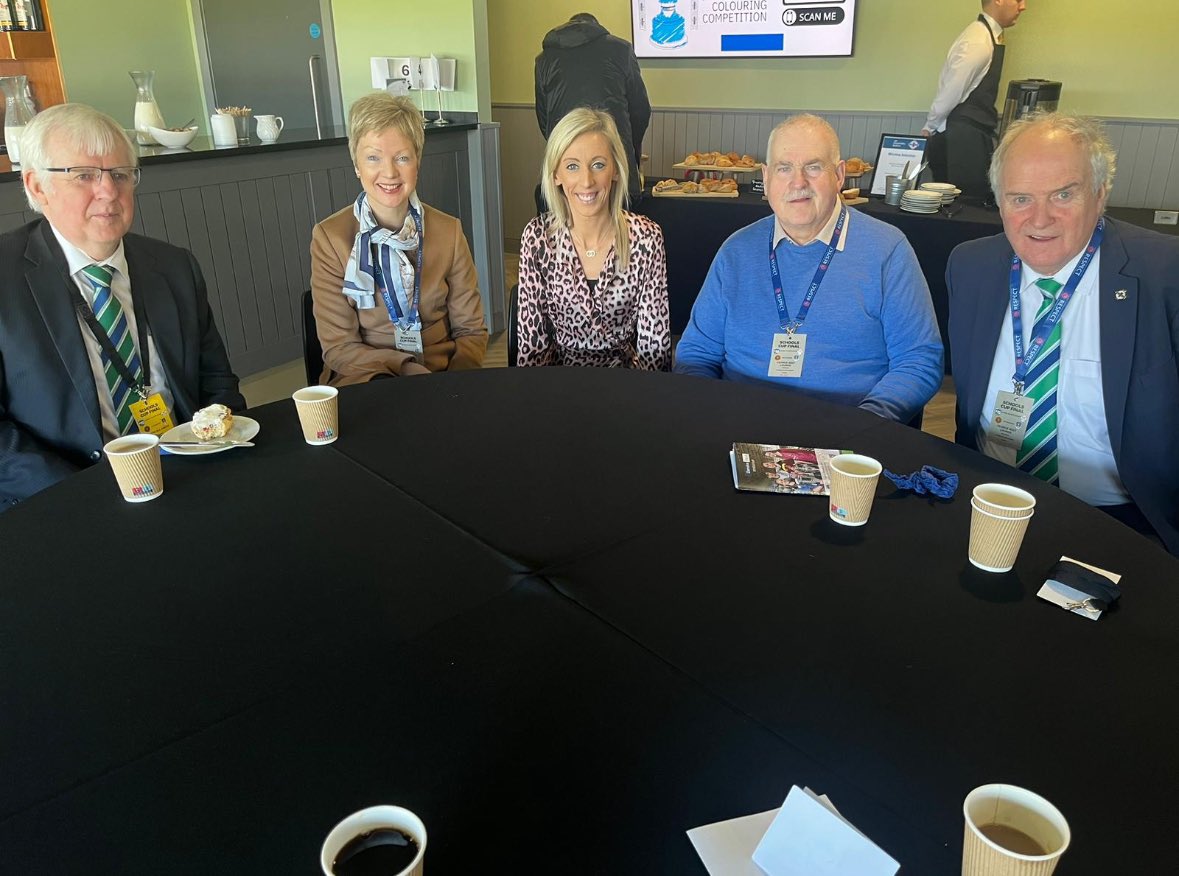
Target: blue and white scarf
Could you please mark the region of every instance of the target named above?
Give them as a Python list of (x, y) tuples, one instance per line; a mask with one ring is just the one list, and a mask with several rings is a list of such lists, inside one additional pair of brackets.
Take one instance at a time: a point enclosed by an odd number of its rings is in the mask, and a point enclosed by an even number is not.
[(392, 231), (379, 226), (367, 202), (367, 193), (361, 192), (354, 204), (354, 212), (359, 228), (345, 271), (342, 292), (354, 300), (359, 309), (375, 308), (378, 287), (373, 259), (375, 253), (380, 264), (389, 265), (395, 255), (399, 270), (386, 272), (386, 277), (392, 280), (395, 294), (404, 314), (408, 314), (413, 306), (414, 266), (406, 253), (419, 249), (420, 241), (412, 213), (416, 211), (421, 221), (424, 236), (424, 215), (416, 192), (410, 194), (410, 209), (400, 230)]

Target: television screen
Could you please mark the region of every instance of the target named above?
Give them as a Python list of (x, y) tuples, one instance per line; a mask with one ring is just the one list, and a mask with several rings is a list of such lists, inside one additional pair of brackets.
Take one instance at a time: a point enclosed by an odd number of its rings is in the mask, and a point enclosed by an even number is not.
[(639, 58), (787, 57), (843, 57), (852, 56), (857, 0), (632, 0), (632, 43)]

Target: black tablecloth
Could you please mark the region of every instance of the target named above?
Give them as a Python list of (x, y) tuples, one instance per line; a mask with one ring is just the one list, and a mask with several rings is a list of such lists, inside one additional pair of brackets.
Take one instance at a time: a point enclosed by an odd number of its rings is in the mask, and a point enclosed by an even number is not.
[[(668, 264), (668, 278), (672, 333), (681, 335), (689, 320), (692, 307), (718, 248), (732, 233), (770, 214), (770, 207), (761, 195), (743, 190), (736, 199), (645, 198), (637, 209), (658, 223), (663, 228)], [(928, 284), (946, 352), (945, 370), (951, 372), (951, 353), (948, 334), (948, 297), (944, 273), (950, 252), (960, 243), (1002, 232), (1002, 224), (998, 211), (961, 200), (944, 212), (935, 214), (915, 214), (884, 203), (882, 199), (871, 198), (867, 204), (857, 205), (858, 210), (897, 227), (905, 234), (916, 254)], [(1109, 213), (1119, 219), (1174, 234), (1176, 227), (1151, 225), (1152, 211), (1127, 208), (1110, 208)]]
[[(684, 830), (776, 806), (795, 783), (829, 794), (842, 812), (914, 874), (955, 873), (961, 849), (961, 798), (989, 780), (1027, 785), (1058, 803), (1074, 830), (1068, 873), (1159, 872), (1174, 860), (1166, 802), (1179, 774), (1172, 747), (1179, 725), (1179, 690), (1170, 670), (1179, 646), (1179, 563), (1137, 535), (1068, 496), (983, 457), (872, 415), (769, 389), (672, 375), (569, 369), (512, 369), (380, 382), (342, 391), (342, 438), (326, 448), (302, 444), (290, 401), (252, 411), (262, 425), (257, 447), (199, 458), (165, 458), (165, 495), (143, 506), (122, 503), (106, 465), (87, 470), (0, 516), (0, 873), (315, 873), (319, 843), (339, 817), (378, 801), (410, 806), (427, 822), (429, 872), (441, 874), (510, 869), (524, 873), (703, 873)], [(896, 472), (932, 463), (961, 473), (963, 489), (949, 502), (898, 494), (882, 483), (869, 525), (853, 531), (828, 522), (822, 498), (736, 494), (726, 452), (734, 439), (849, 448), (872, 454)], [(965, 562), (970, 487), (997, 478), (1032, 489), (1038, 507), (1014, 572), (989, 576)], [(1096, 624), (1061, 611), (1032, 595), (1062, 553), (1125, 573), (1123, 605)]]

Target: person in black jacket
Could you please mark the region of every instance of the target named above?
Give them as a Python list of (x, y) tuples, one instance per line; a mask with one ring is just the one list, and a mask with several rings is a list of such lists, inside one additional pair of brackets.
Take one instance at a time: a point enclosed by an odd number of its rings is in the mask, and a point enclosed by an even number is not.
[[(642, 141), (650, 119), (650, 105), (636, 56), (630, 43), (612, 35), (590, 13), (578, 13), (568, 21), (547, 33), (535, 63), (536, 114), (540, 129), (546, 140), (557, 123), (571, 110), (583, 106), (604, 110), (613, 117), (627, 154), (630, 202), (634, 205), (642, 191), (638, 166)], [(539, 214), (546, 211), (538, 186), (536, 195)]]

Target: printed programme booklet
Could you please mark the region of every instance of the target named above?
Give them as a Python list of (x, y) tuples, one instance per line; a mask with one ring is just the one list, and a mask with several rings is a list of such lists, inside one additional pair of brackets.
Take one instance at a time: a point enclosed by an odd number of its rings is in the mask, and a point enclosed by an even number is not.
[(730, 455), (734, 484), (737, 490), (777, 493), (826, 496), (830, 494), (830, 458), (851, 451), (749, 443), (734, 443)]

